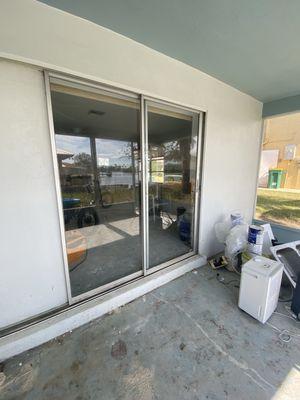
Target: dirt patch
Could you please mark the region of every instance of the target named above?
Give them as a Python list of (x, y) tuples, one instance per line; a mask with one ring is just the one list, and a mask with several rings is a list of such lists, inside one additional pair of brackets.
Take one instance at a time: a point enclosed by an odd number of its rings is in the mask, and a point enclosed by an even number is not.
[(125, 342), (121, 340), (118, 341), (112, 345), (111, 350), (111, 356), (116, 359), (123, 359), (127, 354), (127, 347)]
[(125, 376), (124, 377), (125, 390), (125, 394), (123, 398), (125, 400), (154, 400), (154, 387), (153, 389), (154, 374), (151, 369), (145, 368), (137, 363), (133, 364), (131, 373)]
[(0, 372), (0, 387), (3, 385), (6, 379), (6, 375), (2, 372)]
[(186, 345), (182, 342), (179, 347), (182, 352), (186, 346)]
[(73, 374), (76, 374), (79, 370), (81, 366), (81, 362), (77, 361), (74, 361), (71, 366), (71, 370)]

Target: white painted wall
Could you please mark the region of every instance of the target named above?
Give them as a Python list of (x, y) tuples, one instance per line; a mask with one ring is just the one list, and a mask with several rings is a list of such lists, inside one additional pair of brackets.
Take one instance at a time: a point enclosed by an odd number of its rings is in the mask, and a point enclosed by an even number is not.
[(53, 173), (45, 101), (42, 72), (27, 66), (0, 60), (0, 180), (1, 184), (0, 205), (1, 214), (0, 233), (0, 327), (6, 326), (65, 303), (67, 299), (60, 241)]
[[(255, 198), (259, 154), (262, 104), (249, 96), (193, 68), (102, 27), (32, 0), (0, 0), (0, 56), (29, 63), (129, 89), (193, 106), (208, 112), (205, 151), (201, 214), (200, 251), (204, 254), (210, 255), (221, 249), (214, 236), (214, 224), (225, 214), (236, 209), (241, 210), (249, 221), (252, 217)], [(40, 72), (27, 66), (2, 63), (0, 100), (1, 126), (1, 145), (0, 170), (5, 172), (5, 193), (0, 200), (9, 206), (12, 211), (1, 223), (5, 244), (4, 271), (1, 276), (0, 298), (4, 307), (10, 309), (5, 318), (5, 324), (10, 319), (18, 320), (27, 313), (34, 314), (36, 309), (63, 303), (66, 299), (58, 232), (58, 219), (55, 206), (51, 158), (45, 107), (45, 98)], [(13, 306), (23, 301), (23, 293), (27, 290), (28, 302), (21, 312)], [(40, 302), (39, 292), (46, 293), (44, 303)], [(25, 291), (22, 275), (29, 277)], [(21, 204), (17, 199), (22, 195), (26, 200)], [(11, 167), (6, 167), (9, 160)], [(52, 286), (54, 291), (50, 297)]]

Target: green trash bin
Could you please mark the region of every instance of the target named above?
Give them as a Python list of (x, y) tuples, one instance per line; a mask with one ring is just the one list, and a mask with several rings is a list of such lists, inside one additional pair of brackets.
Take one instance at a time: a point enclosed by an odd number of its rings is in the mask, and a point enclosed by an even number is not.
[(282, 179), (284, 172), (282, 169), (271, 169), (269, 170), (268, 183), (268, 188), (272, 189), (276, 189), (280, 188)]

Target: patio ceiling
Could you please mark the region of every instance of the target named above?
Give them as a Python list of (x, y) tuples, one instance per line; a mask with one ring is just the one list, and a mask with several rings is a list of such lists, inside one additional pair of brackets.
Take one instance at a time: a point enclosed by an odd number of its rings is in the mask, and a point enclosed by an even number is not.
[(86, 19), (124, 35), (207, 73), (264, 102), (300, 94), (300, 55), (299, 46), (300, 26), (299, 22), (300, 8), (299, 0), (284, 1), (280, 0), (188, 0), (184, 1), (180, 0), (114, 0), (110, 1), (88, 0), (83, 1), (63, 0), (42, 0), (42, 2)]

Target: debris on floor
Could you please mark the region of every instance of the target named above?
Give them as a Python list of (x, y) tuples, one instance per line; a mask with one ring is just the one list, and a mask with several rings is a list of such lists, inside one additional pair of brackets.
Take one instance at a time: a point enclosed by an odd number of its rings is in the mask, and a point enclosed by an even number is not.
[[(224, 267), (229, 270), (241, 275), (241, 285), (239, 300), (239, 307), (260, 321), (265, 323), (277, 306), (279, 300), (280, 288), (284, 289), (286, 285), (286, 279), (282, 279), (282, 268), (290, 284), (292, 291), (292, 299), (291, 309), (296, 318), (300, 319), (300, 241), (280, 245), (274, 235), (270, 224), (256, 225), (252, 225), (248, 226), (239, 212), (233, 212), (221, 222), (215, 223), (215, 234), (219, 242), (225, 245), (225, 255), (219, 255), (208, 262), (213, 269), (220, 269)], [(223, 284), (223, 279), (217, 273), (217, 279)], [(273, 277), (275, 269), (277, 278)], [(249, 281), (248, 285), (245, 284)]]

